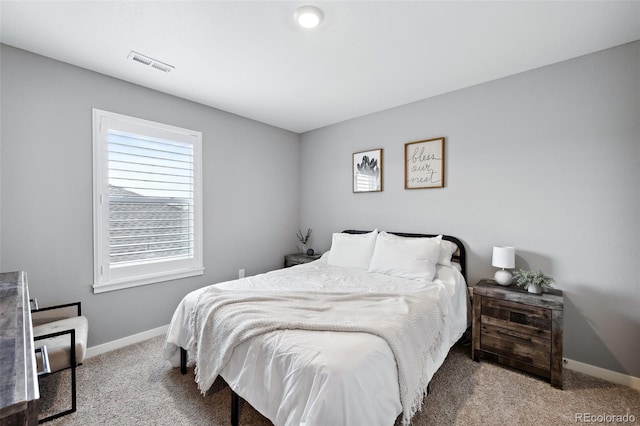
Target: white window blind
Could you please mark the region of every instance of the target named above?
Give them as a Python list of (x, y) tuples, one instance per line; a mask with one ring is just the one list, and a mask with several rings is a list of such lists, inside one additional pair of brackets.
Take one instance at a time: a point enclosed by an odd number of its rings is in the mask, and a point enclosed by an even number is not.
[(202, 273), (200, 178), (200, 133), (102, 111), (94, 110), (94, 147), (95, 191), (100, 195), (95, 197), (96, 273), (94, 288), (97, 292), (168, 280)]
[(193, 222), (193, 151), (191, 145), (167, 141), (152, 140), (139, 135), (130, 135), (108, 130), (109, 152), (109, 195), (110, 261), (112, 265), (151, 260), (180, 258), (193, 256), (194, 233)]

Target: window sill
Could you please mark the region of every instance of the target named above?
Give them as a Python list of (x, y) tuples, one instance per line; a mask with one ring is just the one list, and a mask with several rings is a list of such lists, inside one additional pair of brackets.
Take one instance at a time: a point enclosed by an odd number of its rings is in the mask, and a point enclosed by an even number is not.
[(199, 267), (197, 268), (193, 268), (181, 270), (173, 271), (169, 273), (156, 274), (143, 276), (121, 280), (102, 283), (97, 283), (93, 284), (94, 295), (95, 294), (118, 290), (146, 285), (195, 276), (203, 275), (204, 271), (204, 267)]

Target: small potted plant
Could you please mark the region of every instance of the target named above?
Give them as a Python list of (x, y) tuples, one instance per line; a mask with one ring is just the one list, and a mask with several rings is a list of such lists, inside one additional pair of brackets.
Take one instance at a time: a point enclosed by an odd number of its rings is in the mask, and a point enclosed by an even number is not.
[(303, 235), (302, 231), (300, 230), (298, 231), (297, 236), (297, 237), (301, 244), (301, 252), (304, 254), (308, 253), (307, 252), (307, 244), (309, 241), (310, 236), (312, 232), (313, 231), (309, 228), (307, 231), (306, 235)]
[(554, 282), (552, 278), (546, 276), (540, 271), (529, 271), (520, 269), (514, 273), (513, 278), (516, 285), (525, 288), (529, 293), (540, 294), (545, 290), (551, 289)]

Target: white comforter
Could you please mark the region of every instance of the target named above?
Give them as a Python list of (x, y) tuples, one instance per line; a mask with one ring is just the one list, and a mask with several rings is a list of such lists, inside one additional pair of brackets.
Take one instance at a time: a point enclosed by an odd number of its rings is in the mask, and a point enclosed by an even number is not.
[[(277, 425), (391, 424), (402, 411), (405, 424), (420, 405), (426, 385), (443, 361), (450, 347), (463, 333), (467, 324), (466, 286), (459, 272), (453, 268), (439, 267), (437, 278), (432, 284), (355, 270), (328, 266), (323, 259), (312, 263), (204, 288), (188, 294), (176, 309), (165, 343), (165, 356), (175, 366), (179, 365), (178, 346), (184, 347), (197, 362), (197, 380), (202, 391), (206, 391), (219, 373), (236, 392)], [(305, 319), (271, 321), (268, 314), (261, 316), (260, 326), (238, 328), (242, 320), (224, 331), (218, 323), (214, 328), (214, 314), (223, 303), (229, 317), (230, 289), (238, 290), (253, 300), (271, 298), (284, 292), (299, 295), (294, 310), (308, 303), (307, 291), (325, 302), (320, 317), (304, 315)], [(400, 315), (404, 308), (413, 312), (412, 327), (398, 331), (396, 321), (390, 329), (381, 326)], [(231, 317), (246, 317), (245, 308), (261, 311), (265, 308), (243, 300), (244, 305), (230, 304), (237, 310)], [(363, 321), (357, 312), (362, 304), (375, 304), (374, 315)], [(223, 344), (218, 340), (221, 335), (235, 334)], [(341, 317), (350, 322), (346, 333)], [(333, 331), (315, 331), (320, 326)], [(231, 350), (213, 351), (226, 346)], [(346, 305), (337, 299), (349, 299)], [(381, 327), (368, 326), (377, 322)], [(285, 327), (306, 329), (281, 329)], [(425, 305), (415, 304), (419, 300)]]

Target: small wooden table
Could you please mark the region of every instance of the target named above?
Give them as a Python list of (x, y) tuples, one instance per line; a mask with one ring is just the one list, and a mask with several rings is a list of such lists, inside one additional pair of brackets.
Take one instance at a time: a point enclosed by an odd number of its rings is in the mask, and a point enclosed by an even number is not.
[(472, 357), (475, 362), (484, 358), (546, 378), (556, 388), (562, 388), (563, 300), (562, 291), (553, 289), (539, 295), (530, 293), (523, 289), (515, 286), (499, 286), (492, 280), (481, 280), (473, 288), (473, 334)]
[(287, 267), (310, 262), (318, 259), (322, 256), (320, 254), (308, 255), (305, 253), (295, 253), (293, 254), (289, 254), (285, 256), (284, 262), (284, 266)]

